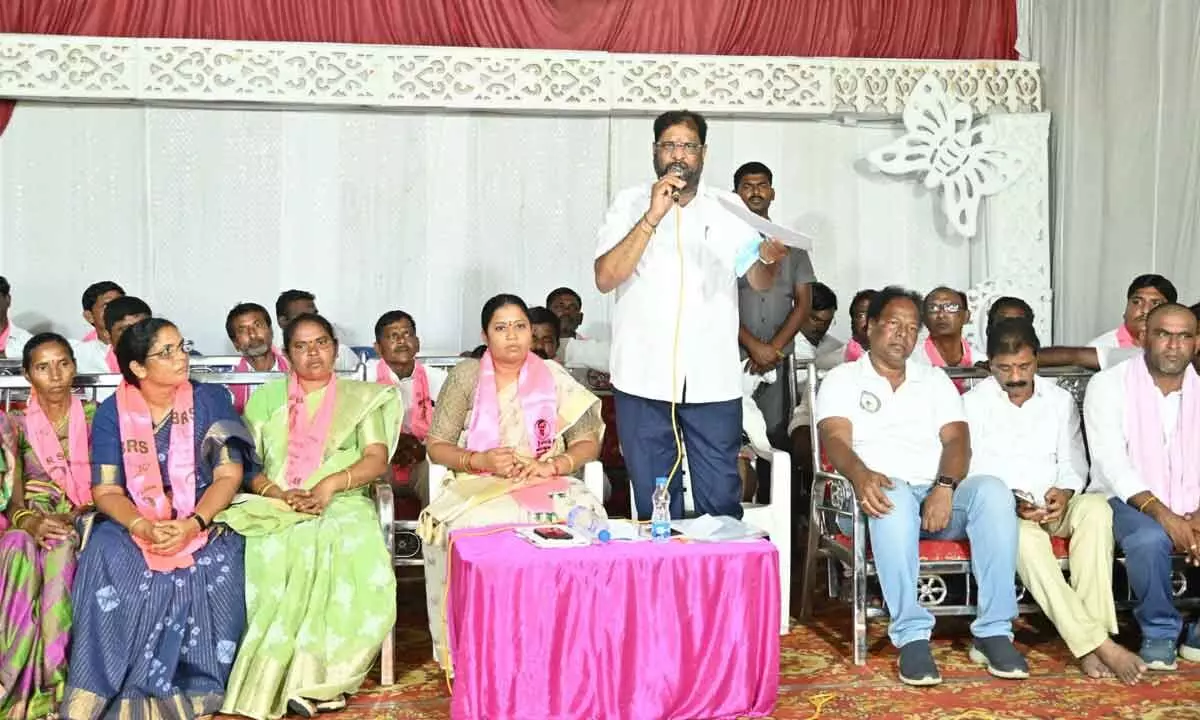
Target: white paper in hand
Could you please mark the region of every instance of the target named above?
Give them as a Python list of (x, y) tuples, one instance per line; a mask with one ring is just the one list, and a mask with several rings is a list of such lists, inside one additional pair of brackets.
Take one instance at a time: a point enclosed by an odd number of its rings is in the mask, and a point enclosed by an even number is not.
[(740, 200), (736, 201), (718, 194), (717, 199), (722, 207), (745, 222), (757, 231), (767, 236), (778, 240), (788, 246), (812, 252), (814, 239), (808, 235), (780, 226), (753, 213)]

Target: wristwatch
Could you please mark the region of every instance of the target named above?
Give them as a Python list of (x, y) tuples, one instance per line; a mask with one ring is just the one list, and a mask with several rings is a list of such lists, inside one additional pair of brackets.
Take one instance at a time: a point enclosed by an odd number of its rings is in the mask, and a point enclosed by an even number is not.
[(956, 486), (956, 482), (952, 477), (945, 475), (938, 475), (935, 480), (935, 486), (939, 487), (943, 487), (954, 490)]

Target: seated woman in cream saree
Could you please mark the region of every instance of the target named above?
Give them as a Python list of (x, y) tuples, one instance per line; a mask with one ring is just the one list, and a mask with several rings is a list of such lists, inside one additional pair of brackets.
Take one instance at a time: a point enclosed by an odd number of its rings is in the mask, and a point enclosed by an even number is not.
[(250, 398), (243, 415), (264, 465), (264, 472), (250, 482), (255, 495), (241, 495), (220, 519), (246, 537), (246, 582), (247, 628), (229, 680), (222, 712), (261, 720), (279, 718), (287, 712), (305, 717), (346, 707), (346, 696), (358, 691), (396, 617), (396, 586), (393, 566), (367, 486), (387, 473), (399, 432), (403, 405), (394, 387), (336, 378), (333, 371), (338, 345), (331, 325), (322, 317), (306, 313), (292, 320), (283, 334), (292, 374), (260, 387)]
[(428, 613), (436, 656), (446, 664), (443, 609), (447, 543), (450, 531), (502, 523), (534, 523), (563, 521), (571, 508), (581, 504), (603, 515), (602, 500), (589, 493), (583, 483), (569, 476), (597, 457), (603, 432), (599, 400), (555, 362), (544, 361), (530, 352), (532, 337), (527, 310), (521, 298), (501, 294), (485, 304), (482, 320), (488, 350), (480, 360), (466, 359), (451, 370), (438, 398), (427, 440), (430, 460), (449, 469), (439, 494), (421, 514), (419, 531), (423, 540)]

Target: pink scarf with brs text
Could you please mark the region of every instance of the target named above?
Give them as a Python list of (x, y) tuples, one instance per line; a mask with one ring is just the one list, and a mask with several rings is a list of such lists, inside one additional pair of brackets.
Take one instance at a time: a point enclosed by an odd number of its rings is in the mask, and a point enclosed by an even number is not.
[[(196, 468), (194, 438), (194, 397), (191, 382), (185, 382), (177, 387), (172, 408), (167, 467), (171, 493), (167, 495), (157, 456), (153, 423), (149, 408), (139, 390), (127, 382), (123, 382), (117, 387), (116, 396), (126, 489), (142, 517), (149, 523), (187, 518), (193, 514), (196, 505), (195, 494)], [(202, 531), (174, 555), (157, 554), (151, 550), (152, 544), (132, 534), (133, 540), (140, 548), (150, 570), (158, 572), (167, 572), (193, 566), (195, 553), (206, 545), (209, 531)]]
[(1143, 358), (1130, 360), (1125, 380), (1126, 426), (1130, 459), (1149, 490), (1165, 505), (1177, 514), (1195, 513), (1200, 502), (1200, 443), (1195, 441), (1200, 428), (1200, 378), (1190, 365), (1186, 369), (1181, 390), (1181, 404), (1174, 431), (1169, 441), (1165, 440), (1161, 414), (1161, 391), (1155, 384)]
[[(232, 395), (235, 409), (240, 415), (243, 411), (252, 391), (251, 385), (232, 385), (228, 387)], [(289, 372), (289, 366), (285, 356), (273, 346), (271, 352), (275, 359), (276, 364), (281, 372)], [(253, 372), (248, 359), (243, 357), (235, 368), (235, 372), (240, 373)]]
[(92, 504), (91, 477), (91, 467), (89, 457), (89, 432), (82, 403), (79, 398), (71, 397), (68, 412), (68, 443), (69, 457), (64, 455), (60, 440), (52, 424), (41, 407), (35, 390), (28, 400), (25, 417), (26, 435), (32, 449), (46, 474), (65, 492), (72, 505), (77, 508)]
[[(938, 351), (931, 337), (927, 336), (924, 342), (924, 351), (929, 360), (934, 367), (947, 367), (947, 364)], [(973, 365), (972, 353), (969, 345), (965, 340), (962, 341), (962, 358), (960, 362), (956, 367), (971, 368)], [(965, 393), (968, 389), (964, 380), (953, 380), (954, 383), (960, 394)]]
[[(551, 372), (544, 361), (532, 353), (528, 353), (518, 377), (517, 393), (526, 426), (527, 435), (535, 457), (539, 459), (552, 449), (558, 431), (556, 386)], [(471, 420), (467, 431), (466, 446), (469, 451), (483, 453), (501, 446), (500, 413), (495, 368), (491, 353), (486, 351), (480, 361), (480, 367)], [(555, 477), (544, 482), (519, 488), (511, 493), (515, 500), (530, 511), (544, 513), (553, 511), (553, 502), (549, 494), (567, 489), (567, 481), (561, 477)]]
[(1116, 337), (1119, 348), (1128, 348), (1137, 347), (1136, 341), (1132, 334), (1123, 322), (1116, 330)]
[[(430, 393), (427, 372), (421, 363), (416, 362), (412, 371), (413, 387), (412, 408), (405, 408), (404, 416), (412, 435), (423, 442), (427, 437), (431, 422), (433, 403)], [(396, 386), (398, 378), (383, 359), (376, 362), (376, 381), (380, 384)], [(406, 485), (409, 481), (412, 467), (392, 465), (393, 481), (399, 485)]]
[(285, 473), (287, 489), (303, 489), (306, 481), (322, 465), (325, 447), (332, 422), (337, 396), (337, 378), (332, 376), (325, 388), (324, 395), (315, 414), (310, 419), (307, 407), (307, 394), (302, 387), (296, 374), (292, 373), (288, 378), (288, 449)]

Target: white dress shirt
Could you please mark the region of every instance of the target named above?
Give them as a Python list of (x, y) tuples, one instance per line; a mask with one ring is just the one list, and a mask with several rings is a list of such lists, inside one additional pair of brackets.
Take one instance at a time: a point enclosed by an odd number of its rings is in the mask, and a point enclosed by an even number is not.
[[(404, 379), (395, 378), (394, 372), (392, 378), (396, 379), (396, 384), (402, 400), (404, 411), (401, 431), (411, 433), (411, 420), (413, 416), (414, 379), (412, 375)], [(424, 366), (429, 386), (430, 399), (435, 403), (448, 376), (447, 372), (439, 367)]]
[[(658, 225), (632, 275), (615, 289), (611, 361), (612, 384), (623, 392), (665, 402), (672, 399), (672, 358), (675, 364), (674, 401), (684, 400), (694, 403), (726, 401), (741, 397), (737, 334), (739, 326), (737, 280), (756, 260), (761, 237), (748, 225), (721, 207), (716, 198), (722, 196), (740, 204), (738, 196), (701, 185), (695, 198), (685, 206), (670, 210)], [(613, 248), (636, 226), (649, 204), (650, 184), (622, 190), (616, 197), (598, 234), (597, 259)], [(673, 347), (677, 316), (680, 324), (678, 352)], [(677, 228), (681, 249), (676, 246)]]
[(909, 358), (904, 382), (894, 391), (887, 379), (877, 373), (870, 361), (869, 351), (856, 361), (841, 365), (829, 371), (819, 387), (815, 417), (818, 423), (830, 417), (846, 418), (852, 423), (852, 448), (866, 466), (872, 470), (915, 486), (931, 485), (937, 475), (942, 453), (940, 431), (947, 424), (965, 421), (962, 399), (953, 383), (942, 370)]
[(107, 359), (110, 347), (111, 346), (97, 339), (88, 341), (77, 341), (73, 343), (73, 349), (75, 354), (77, 373), (82, 374), (108, 374), (114, 372), (108, 368)]
[(14, 325), (9, 321), (9, 335), (3, 351), (7, 359), (21, 359), (23, 355), (24, 346), (32, 336), (28, 331)]
[(1117, 329), (1113, 329), (1100, 335), (1087, 343), (1087, 347), (1100, 348), (1119, 348), (1119, 343)]
[[(1149, 489), (1129, 458), (1126, 419), (1128, 415), (1125, 383), (1128, 370), (1133, 362), (1145, 362), (1141, 355), (1092, 376), (1087, 385), (1084, 406), (1084, 421), (1092, 460), (1091, 471), (1092, 484), (1088, 491), (1101, 492), (1124, 501)], [(1179, 390), (1163, 396), (1157, 392), (1163, 431), (1164, 445), (1173, 441), (1183, 396)]]
[[(814, 362), (818, 370), (826, 371), (841, 364), (844, 360), (845, 343), (829, 334), (824, 335), (815, 349), (803, 334), (798, 333), (795, 339), (795, 357), (798, 363), (802, 361)], [(791, 416), (787, 431), (790, 436), (797, 428), (810, 426), (811, 412), (808, 400), (806, 373), (798, 368), (796, 382), (797, 404)]]
[(561, 338), (559, 357), (561, 364), (567, 367), (581, 367), (602, 372), (609, 372), (612, 344), (607, 341), (593, 338), (574, 337), (576, 338)]
[(1073, 396), (1050, 380), (1035, 376), (1032, 396), (1020, 406), (1014, 404), (994, 377), (989, 377), (978, 384), (963, 396), (965, 412), (969, 424), (972, 450), (970, 473), (991, 475), (1002, 479), (1011, 489), (1027, 491), (1040, 500), (1051, 487), (1081, 492), (1086, 482), (1088, 467), (1078, 408)]

